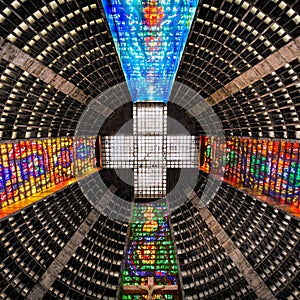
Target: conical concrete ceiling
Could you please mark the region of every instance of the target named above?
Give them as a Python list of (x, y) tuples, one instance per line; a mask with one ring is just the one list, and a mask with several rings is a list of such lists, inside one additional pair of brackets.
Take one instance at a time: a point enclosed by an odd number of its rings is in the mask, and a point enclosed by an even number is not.
[[(195, 104), (189, 110), (195, 115), (215, 113), (220, 120), (226, 135), (252, 137), (300, 139), (300, 96), (299, 92), (300, 48), (300, 1), (262, 0), (202, 0), (199, 4), (176, 79), (177, 83), (188, 86), (205, 99), (209, 107)], [(0, 98), (0, 137), (3, 141), (33, 138), (73, 136), (82, 113), (94, 97), (124, 82), (124, 77), (100, 2), (93, 0), (0, 0)], [(186, 299), (299, 299), (300, 273), (299, 251), (300, 229), (299, 219), (294, 217), (271, 205), (264, 203), (242, 191), (200, 172), (194, 192), (171, 216), (171, 220), (181, 273), (181, 285)], [(128, 228), (128, 224), (117, 220), (116, 216), (130, 214), (130, 203), (119, 206), (114, 196), (108, 200), (112, 205), (110, 211), (100, 212), (91, 206), (80, 188), (85, 184), (89, 193), (94, 193), (97, 180), (91, 176), (62, 190), (23, 210), (1, 220), (0, 299), (116, 299)], [(221, 187), (209, 196), (211, 201), (207, 207), (200, 207), (198, 199), (207, 186), (217, 185)], [(196, 129), (202, 130), (200, 124), (195, 124)], [(189, 123), (188, 115), (182, 123)], [(181, 195), (173, 200), (180, 202)]]

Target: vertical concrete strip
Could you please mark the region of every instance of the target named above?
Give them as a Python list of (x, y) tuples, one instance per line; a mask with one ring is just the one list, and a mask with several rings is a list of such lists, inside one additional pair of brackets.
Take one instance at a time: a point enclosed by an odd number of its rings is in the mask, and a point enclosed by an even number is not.
[(59, 91), (65, 94), (82, 103), (86, 104), (90, 101), (90, 96), (86, 95), (83, 91), (67, 80), (58, 74), (57, 74), (49, 68), (17, 47), (11, 43), (6, 41), (2, 38), (0, 38), (0, 58), (3, 59), (27, 72), (31, 75), (41, 80), (46, 83), (51, 85)]
[(199, 210), (201, 216), (209, 228), (217, 238), (219, 242), (225, 250), (228, 255), (232, 260), (243, 276), (247, 281), (249, 285), (254, 291), (260, 300), (267, 300), (276, 299), (275, 297), (265, 283), (246, 259), (238, 248), (230, 238), (218, 222), (198, 196), (193, 192), (189, 197), (192, 202)]
[[(212, 106), (224, 100), (228, 97), (242, 90), (252, 84), (260, 80), (275, 71), (289, 63), (300, 57), (300, 36), (276, 51), (263, 60), (253, 67), (249, 69), (239, 76), (221, 88), (205, 99), (206, 102), (211, 106)], [(205, 110), (203, 104), (199, 103), (194, 106), (190, 111), (193, 115), (197, 115), (201, 114)]]

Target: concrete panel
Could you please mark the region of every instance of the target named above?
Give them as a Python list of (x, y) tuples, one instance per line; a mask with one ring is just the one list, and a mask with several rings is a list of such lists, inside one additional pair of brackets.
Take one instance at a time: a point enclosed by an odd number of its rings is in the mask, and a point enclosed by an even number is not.
[(274, 53), (267, 58), (266, 59), (267, 62), (272, 66), (274, 71), (280, 68), (289, 62), (281, 55), (279, 51), (278, 51)]
[(9, 43), (3, 43), (0, 53), (0, 57), (8, 61), (8, 62), (12, 62), (21, 52), (22, 51), (11, 44)]
[(272, 66), (265, 60), (260, 63), (259, 63), (254, 67), (259, 74), (259, 77), (264, 77), (273, 72), (273, 70)]
[(35, 60), (28, 55), (20, 51), (21, 52), (18, 52), (17, 56), (13, 59), (12, 63), (21, 68), (24, 70), (28, 69), (28, 68), (33, 62)]
[(52, 70), (48, 69), (43, 69), (43, 70), (40, 75), (40, 79), (44, 81), (45, 83), (50, 84), (54, 77), (55, 77), (55, 73)]
[(288, 45), (280, 49), (279, 48), (279, 52), (285, 59), (285, 60), (290, 62), (291, 61), (295, 59), (295, 57), (299, 57), (300, 55), (300, 49), (296, 43), (289, 43)]
[(75, 85), (70, 82), (66, 81), (62, 83), (60, 87), (61, 91), (62, 91), (66, 94), (69, 95), (71, 92), (75, 87)]
[(240, 89), (236, 84), (235, 82), (230, 82), (232, 83), (227, 84), (224, 88), (227, 94), (230, 95), (238, 92)]

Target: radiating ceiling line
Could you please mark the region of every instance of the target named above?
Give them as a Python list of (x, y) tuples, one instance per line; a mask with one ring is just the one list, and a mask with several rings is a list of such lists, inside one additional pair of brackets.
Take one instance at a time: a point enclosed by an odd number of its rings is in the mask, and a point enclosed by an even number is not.
[(286, 45), (270, 55), (266, 58), (253, 67), (248, 70), (215, 92), (205, 100), (212, 106), (216, 104), (237, 92), (238, 92), (268, 75), (289, 63), (296, 59), (300, 57), (300, 36)]
[[(211, 106), (213, 106), (229, 97), (230, 96), (242, 90), (252, 84), (260, 80), (275, 71), (289, 63), (300, 57), (300, 36), (283, 47), (279, 49), (257, 64), (221, 88), (205, 99), (206, 102)], [(206, 110), (200, 102), (190, 109), (190, 112), (194, 115), (198, 115)]]
[(232, 260), (241, 273), (247, 281), (249, 285), (255, 292), (259, 298), (259, 299), (264, 300), (273, 299), (274, 297), (271, 291), (255, 270), (250, 264), (236, 245), (228, 235), (220, 224), (210, 211), (198, 196), (198, 195), (193, 192), (189, 197), (189, 198), (198, 209), (200, 214), (202, 218), (209, 228), (213, 233), (219, 242), (221, 246), (225, 249), (226, 253)]
[(9, 42), (4, 41), (4, 39), (0, 37), (0, 58), (4, 59), (20, 68), (24, 71), (46, 83), (51, 85), (59, 91), (67, 95), (81, 103), (85, 104), (89, 103), (91, 97), (85, 94), (82, 90), (77, 87), (72, 83), (61, 76), (57, 74), (49, 68), (14, 45)]

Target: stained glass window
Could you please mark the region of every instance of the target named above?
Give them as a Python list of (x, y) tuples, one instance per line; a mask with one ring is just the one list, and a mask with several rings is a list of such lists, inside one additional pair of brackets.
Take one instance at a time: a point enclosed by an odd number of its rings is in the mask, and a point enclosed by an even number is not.
[(142, 101), (149, 101), (147, 100), (167, 103), (171, 90), (172, 86), (179, 64), (194, 15), (198, 0), (149, 0), (145, 1), (129, 0), (102, 0), (103, 5), (126, 79), (133, 102)]
[[(300, 195), (300, 163), (299, 144), (298, 142), (283, 140), (273, 140), (254, 139), (238, 137), (228, 137), (226, 140), (226, 165), (223, 173), (216, 174), (221, 175), (232, 182), (238, 184), (252, 188), (261, 194), (267, 195), (281, 201), (285, 204), (292, 204), (299, 205)], [(200, 136), (201, 150), (199, 164), (200, 169), (207, 172), (211, 172), (211, 158), (216, 156), (212, 151), (218, 151), (218, 147), (214, 146), (215, 138), (206, 136)]]
[(200, 151), (199, 152), (199, 169), (200, 169), (208, 173), (210, 172), (211, 168), (211, 149), (210, 138), (207, 136), (200, 136), (200, 140), (199, 147)]
[(73, 140), (73, 148), (74, 172), (75, 176), (83, 173), (94, 167), (96, 163), (95, 152), (95, 144), (96, 142), (95, 137), (74, 137)]
[(95, 166), (95, 157), (94, 153), (95, 143), (95, 137), (86, 137), (78, 138), (63, 137), (54, 139), (32, 140), (20, 141), (13, 143), (4, 143), (0, 144), (0, 207), (4, 207), (34, 194), (72, 177), (85, 172)]
[[(154, 283), (157, 285), (178, 285), (178, 270), (175, 252), (170, 230), (166, 204), (165, 200), (148, 203), (135, 203), (130, 230), (130, 234), (125, 265), (122, 275), (122, 285), (148, 285), (148, 277), (154, 277)], [(140, 295), (127, 295), (124, 292), (121, 299), (145, 299)], [(172, 299), (173, 296), (166, 294), (161, 298), (157, 294), (155, 299)]]

